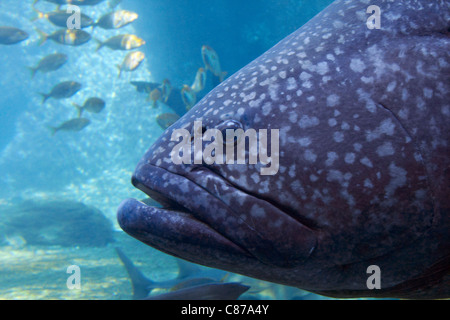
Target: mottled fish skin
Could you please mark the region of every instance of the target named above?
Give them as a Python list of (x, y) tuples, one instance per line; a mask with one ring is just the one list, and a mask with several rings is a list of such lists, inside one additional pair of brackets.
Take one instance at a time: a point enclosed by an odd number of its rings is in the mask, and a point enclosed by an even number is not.
[[(450, 16), (449, 2), (436, 0), (384, 1), (351, 0), (335, 2), (305, 25), (217, 87), (159, 138), (140, 162), (133, 177), (133, 184), (166, 206), (177, 203), (183, 212), (149, 207), (134, 200), (123, 201), (118, 213), (119, 223), (126, 232), (157, 249), (197, 263), (337, 297), (377, 296), (415, 298), (450, 298), (450, 129), (450, 39), (448, 35)], [(170, 142), (173, 129), (184, 128), (192, 131), (194, 121), (202, 120), (205, 129), (220, 127), (225, 118), (241, 122), (245, 129), (280, 129), (280, 170), (275, 176), (260, 176), (260, 165), (174, 165), (169, 154), (177, 142)], [(365, 13), (369, 5), (378, 5), (382, 11), (381, 30), (369, 30), (366, 24), (370, 14)], [(367, 269), (372, 264), (381, 268), (381, 290), (367, 290)]]

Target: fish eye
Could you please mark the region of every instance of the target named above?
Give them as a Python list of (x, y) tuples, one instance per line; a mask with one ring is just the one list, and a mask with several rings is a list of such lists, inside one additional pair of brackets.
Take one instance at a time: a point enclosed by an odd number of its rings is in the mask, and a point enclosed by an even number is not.
[(244, 130), (242, 123), (236, 120), (225, 120), (218, 125), (217, 124), (216, 129), (220, 130), (222, 134), (224, 144), (227, 145), (234, 145), (239, 142), (243, 134), (243, 128)]

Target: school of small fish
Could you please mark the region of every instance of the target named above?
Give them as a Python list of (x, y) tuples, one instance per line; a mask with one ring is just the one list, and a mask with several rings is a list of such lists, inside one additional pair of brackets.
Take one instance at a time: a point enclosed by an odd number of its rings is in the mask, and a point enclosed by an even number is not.
[[(44, 19), (59, 28), (50, 35), (36, 28), (36, 32), (40, 35), (39, 47), (43, 45), (49, 40), (64, 46), (82, 46), (93, 39), (99, 42), (96, 51), (106, 47), (112, 50), (129, 51), (118, 68), (118, 79), (122, 76), (123, 72), (132, 72), (138, 69), (145, 59), (145, 53), (141, 51), (131, 51), (146, 45), (145, 40), (133, 34), (123, 34), (112, 37), (104, 41), (99, 41), (84, 29), (91, 28), (93, 32), (96, 27), (108, 30), (115, 30), (120, 29), (132, 23), (138, 19), (138, 14), (127, 10), (115, 10), (121, 0), (109, 0), (109, 7), (112, 11), (103, 15), (96, 21), (87, 15), (80, 12), (80, 29), (68, 29), (68, 22), (72, 15), (61, 7), (65, 5), (88, 6), (95, 6), (106, 0), (42, 0), (58, 6), (54, 11), (45, 13), (38, 10), (36, 6), (41, 0), (35, 0), (32, 6), (37, 15), (31, 21)], [(156, 121), (163, 130), (167, 129), (198, 102), (198, 94), (205, 89), (208, 71), (222, 82), (227, 73), (222, 71), (218, 55), (214, 49), (204, 44), (201, 50), (204, 66), (199, 68), (192, 85), (183, 85), (181, 89), (173, 88), (169, 79), (164, 79), (161, 83), (141, 82), (131, 82), (139, 91), (148, 94), (147, 100), (153, 108), (157, 108), (160, 102), (169, 106), (175, 112), (163, 113), (157, 116)], [(91, 124), (90, 119), (82, 118), (83, 112), (100, 113), (105, 107), (105, 101), (98, 97), (91, 97), (81, 106), (72, 103), (78, 111), (78, 117), (64, 122), (56, 126), (48, 126), (52, 136), (60, 131), (79, 132)], [(48, 73), (58, 70), (68, 62), (68, 56), (61, 53), (53, 53), (44, 57), (34, 66), (28, 68), (33, 79), (38, 73)], [(65, 81), (55, 85), (49, 93), (39, 93), (42, 97), (42, 104), (51, 99), (63, 100), (71, 98), (83, 88), (83, 84), (73, 81)], [(0, 26), (0, 45), (12, 45), (20, 43), (28, 39), (29, 33), (21, 29), (9, 26)]]

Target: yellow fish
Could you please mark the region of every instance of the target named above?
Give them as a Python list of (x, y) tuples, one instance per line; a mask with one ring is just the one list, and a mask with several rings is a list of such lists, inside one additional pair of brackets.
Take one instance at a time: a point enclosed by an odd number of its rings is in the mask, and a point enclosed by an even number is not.
[(120, 78), (123, 71), (128, 71), (130, 72), (136, 70), (141, 64), (145, 58), (145, 54), (143, 52), (139, 51), (135, 51), (128, 54), (126, 56), (122, 64), (118, 65), (119, 73), (118, 77)]
[(196, 94), (197, 93), (203, 90), (205, 87), (207, 76), (206, 72), (204, 68), (199, 68), (196, 75), (194, 82), (191, 86), (192, 92), (193, 90)]
[(202, 48), (202, 56), (206, 69), (211, 71), (215, 76), (219, 77), (220, 81), (222, 82), (227, 74), (227, 72), (222, 72), (220, 61), (218, 55), (214, 49), (206, 45), (205, 44)]
[(186, 108), (188, 111), (195, 105), (196, 101), (196, 95), (194, 91), (192, 90), (190, 86), (186, 85), (184, 85), (181, 91), (182, 100), (186, 106)]
[(140, 38), (135, 35), (128, 34), (124, 34), (122, 35), (118, 35), (113, 37), (109, 39), (104, 42), (99, 42), (99, 44), (96, 50), (97, 51), (101, 49), (102, 47), (106, 46), (111, 49), (114, 50), (130, 50), (138, 48), (142, 46), (146, 43), (143, 39)]

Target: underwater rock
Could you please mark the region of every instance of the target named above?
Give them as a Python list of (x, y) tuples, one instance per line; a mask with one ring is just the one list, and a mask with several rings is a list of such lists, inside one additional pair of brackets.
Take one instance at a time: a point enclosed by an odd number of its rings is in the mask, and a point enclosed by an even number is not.
[(114, 240), (112, 223), (98, 209), (91, 207), (79, 202), (69, 201), (21, 201), (17, 205), (5, 207), (5, 206), (0, 207), (0, 219), (2, 222), (2, 233), (5, 235), (21, 236), (29, 245), (57, 245), (67, 247), (81, 246), (90, 247), (101, 247), (106, 245)]

